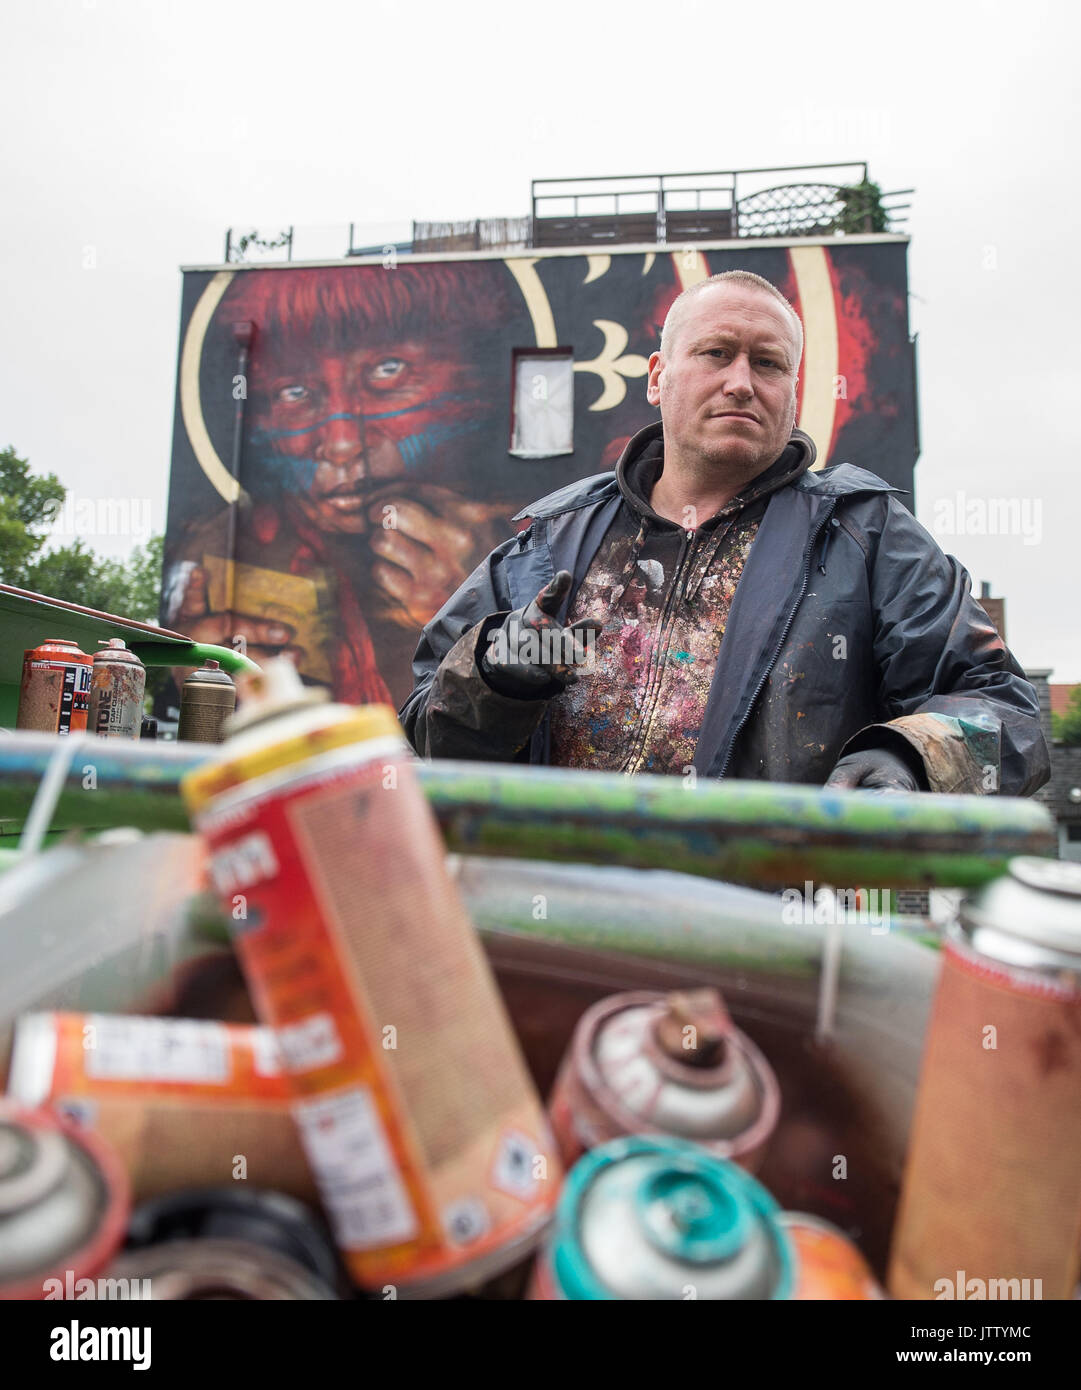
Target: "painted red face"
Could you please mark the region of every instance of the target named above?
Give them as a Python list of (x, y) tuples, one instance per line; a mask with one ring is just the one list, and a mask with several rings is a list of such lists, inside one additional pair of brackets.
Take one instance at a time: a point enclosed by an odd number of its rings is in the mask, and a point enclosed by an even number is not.
[(360, 534), (368, 529), (367, 510), (373, 490), (398, 477), (431, 475), (442, 442), (478, 411), (479, 404), (469, 391), (468, 371), (444, 349), (411, 339), (335, 353), (308, 348), (293, 359), (261, 362), (254, 380), (253, 443), (258, 474), (253, 480), (256, 489), (288, 494), (319, 530)]

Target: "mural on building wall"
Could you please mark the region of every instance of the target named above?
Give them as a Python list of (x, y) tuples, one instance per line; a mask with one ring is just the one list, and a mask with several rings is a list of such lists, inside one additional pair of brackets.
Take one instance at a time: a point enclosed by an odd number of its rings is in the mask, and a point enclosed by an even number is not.
[[(512, 533), (514, 511), (566, 482), (612, 467), (627, 438), (658, 415), (644, 400), (646, 365), (669, 305), (681, 289), (721, 269), (744, 268), (762, 274), (785, 292), (804, 318), (807, 345), (800, 375), (799, 424), (817, 441), (821, 463), (850, 460), (910, 489), (914, 456), (914, 392), (907, 327), (905, 245), (886, 243), (621, 253), (436, 262), (187, 272), (184, 278), (177, 407), (161, 622), (200, 640), (230, 645), (242, 637), (255, 660), (288, 651), (307, 680), (327, 686), (340, 700), (401, 702), (411, 687), (410, 663), (420, 628), (491, 548)], [(510, 454), (513, 353), (534, 348), (572, 350), (574, 389), (573, 454), (527, 460)], [(245, 361), (238, 325), (252, 325)]]

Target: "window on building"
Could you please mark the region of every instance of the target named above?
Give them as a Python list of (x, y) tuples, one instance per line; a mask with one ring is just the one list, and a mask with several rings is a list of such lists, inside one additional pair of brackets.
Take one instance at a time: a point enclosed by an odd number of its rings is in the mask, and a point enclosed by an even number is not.
[(520, 458), (545, 458), (573, 453), (573, 354), (569, 348), (514, 350), (512, 370), (513, 394), (510, 453)]

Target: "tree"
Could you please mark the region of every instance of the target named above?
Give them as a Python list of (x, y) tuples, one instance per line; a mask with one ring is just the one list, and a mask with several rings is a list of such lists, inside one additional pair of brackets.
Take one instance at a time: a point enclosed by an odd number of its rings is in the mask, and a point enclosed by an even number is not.
[(22, 577), (27, 566), (44, 544), (55, 512), (66, 496), (66, 490), (55, 475), (49, 474), (42, 478), (36, 478), (30, 473), (28, 460), (19, 457), (11, 445), (0, 452), (0, 582), (23, 586)]
[(126, 559), (114, 560), (96, 555), (81, 539), (48, 551), (43, 550), (51, 525), (66, 500), (67, 490), (53, 474), (35, 478), (28, 463), (10, 447), (0, 452), (0, 581), (128, 618), (157, 622), (164, 539), (160, 534), (135, 547)]
[(837, 195), (843, 206), (833, 224), (833, 231), (841, 231), (847, 234), (882, 233), (889, 231), (889, 214), (882, 204), (882, 193), (879, 185), (866, 179), (860, 183), (840, 188)]
[(1052, 714), (1052, 726), (1054, 738), (1068, 745), (1081, 746), (1081, 685), (1076, 685), (1072, 691), (1068, 701), (1066, 713), (1062, 715)]
[(21, 586), (43, 594), (62, 598), (123, 617), (145, 621), (157, 622), (162, 564), (163, 536), (157, 535), (144, 546), (136, 546), (125, 560), (113, 560), (98, 556), (80, 540), (42, 555), (25, 568)]

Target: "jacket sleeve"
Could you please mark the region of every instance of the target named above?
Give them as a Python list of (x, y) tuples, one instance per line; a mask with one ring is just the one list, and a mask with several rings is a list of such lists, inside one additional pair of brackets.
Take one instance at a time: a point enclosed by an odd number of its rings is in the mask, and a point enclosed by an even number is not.
[(502, 623), (512, 606), (502, 573), (502, 559), (517, 544), (513, 539), (491, 553), (423, 629), (413, 662), (414, 688), (398, 713), (408, 739), (419, 756), (471, 760), (518, 761), (547, 708), (548, 699), (523, 700), (502, 695), (487, 684), (478, 667), (478, 656), (482, 653), (490, 630)]
[(881, 708), (891, 716), (886, 723), (865, 728), (846, 744), (841, 755), (900, 737), (922, 760), (930, 791), (1029, 795), (1049, 780), (1050, 766), (1036, 693), (988, 617), (972, 596), (970, 576), (954, 557), (946, 555), (899, 501), (885, 498), (886, 516), (869, 558), (869, 578), (874, 619), (874, 649)]

